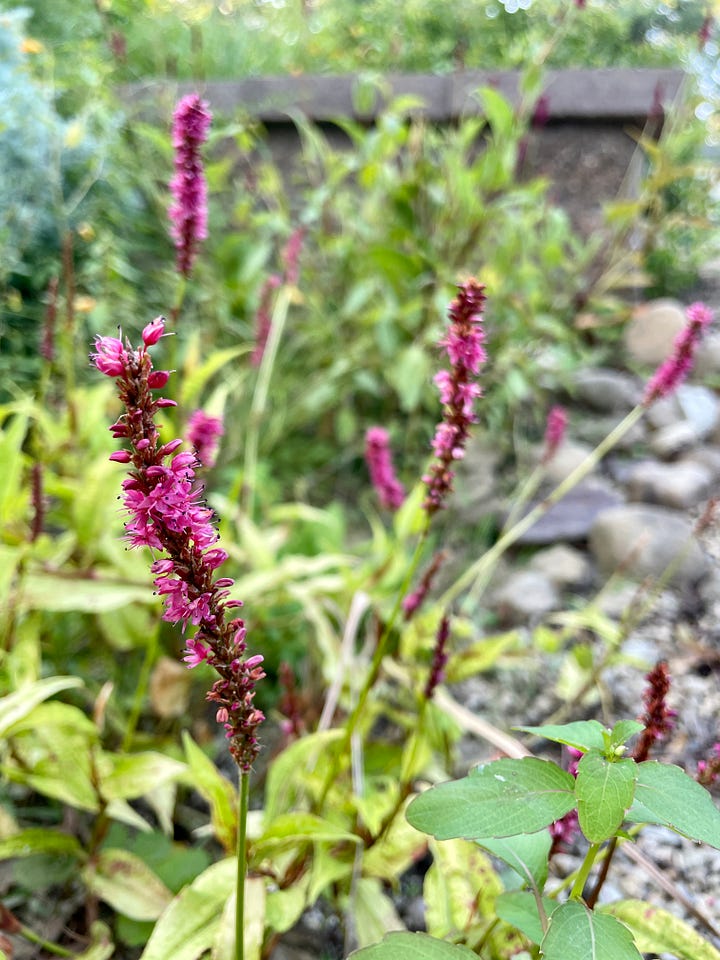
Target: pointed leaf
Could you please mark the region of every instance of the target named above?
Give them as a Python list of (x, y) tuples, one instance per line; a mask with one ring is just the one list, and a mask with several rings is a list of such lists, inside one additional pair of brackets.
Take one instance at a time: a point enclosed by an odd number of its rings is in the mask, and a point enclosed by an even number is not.
[(32, 573), (27, 576), (23, 585), (22, 602), (25, 609), (53, 612), (72, 611), (96, 613), (116, 610), (132, 602), (157, 603), (157, 598), (153, 596), (151, 586), (142, 584), (123, 582), (110, 579), (105, 580), (100, 573), (94, 580), (78, 575), (71, 577), (61, 577), (46, 573)]
[(502, 890), (502, 884), (489, 858), (473, 844), (463, 840), (452, 840), (440, 843), (431, 841), (430, 847), (434, 861), (426, 874), (423, 889), (426, 911), (425, 917), (427, 930), (433, 936), (452, 938), (466, 929), (471, 914), (487, 918), (494, 915), (496, 897)]
[(152, 751), (147, 751), (142, 753), (121, 755), (105, 754), (102, 759), (108, 768), (101, 778), (101, 792), (106, 799), (133, 799), (144, 795), (163, 783), (175, 780), (187, 773), (186, 765), (166, 755)]
[(235, 789), (228, 779), (224, 777), (216, 766), (193, 740), (188, 733), (183, 732), (183, 744), (192, 779), (193, 785), (210, 807), (211, 820), (216, 837), (229, 854), (235, 847), (237, 802)]
[(530, 886), (535, 885), (542, 890), (547, 879), (549, 854), (552, 844), (552, 839), (548, 830), (543, 830), (537, 833), (523, 834), (506, 838), (477, 838), (475, 842), (508, 865)]
[(467, 948), (433, 938), (421, 933), (390, 933), (378, 944), (354, 952), (349, 956), (355, 960), (477, 960), (476, 954)]
[(360, 878), (355, 885), (354, 895), (347, 903), (351, 912), (358, 944), (362, 946), (373, 944), (381, 937), (391, 931), (405, 930), (405, 926), (399, 916), (392, 901), (383, 891), (380, 881), (373, 878)]
[[(243, 960), (260, 960), (264, 938), (266, 893), (265, 882), (262, 878), (248, 878), (245, 883), (245, 912), (243, 936)], [(235, 915), (236, 897), (234, 890), (225, 905), (212, 948), (211, 960), (226, 960), (236, 955)]]
[(593, 912), (578, 901), (572, 900), (557, 907), (551, 915), (547, 932), (541, 943), (541, 955), (544, 960), (627, 960), (642, 960), (629, 929), (613, 917)]
[(29, 715), (37, 705), (57, 693), (64, 690), (83, 686), (83, 680), (77, 677), (67, 677), (57, 676), (37, 681), (0, 699), (0, 737), (5, 737), (12, 725)]
[(638, 900), (627, 900), (613, 903), (600, 908), (601, 912), (614, 916), (628, 926), (633, 934), (638, 948), (641, 952), (659, 954), (669, 953), (683, 960), (720, 960), (720, 952), (685, 921), (663, 909)]
[(633, 736), (639, 733), (644, 729), (643, 724), (632, 720), (623, 720), (615, 724), (612, 729), (610, 737), (610, 746), (613, 748), (624, 744)]
[(591, 749), (603, 750), (605, 743), (603, 735), (606, 731), (605, 727), (596, 720), (578, 721), (561, 725), (525, 726), (515, 728), (551, 741), (560, 743), (578, 750), (587, 751)]
[(720, 850), (720, 813), (707, 790), (686, 775), (680, 767), (655, 761), (646, 761), (638, 765), (638, 777), (635, 790), (635, 799), (625, 818), (631, 821), (641, 823), (653, 823), (667, 826), (690, 839), (707, 843)]
[(41, 828), (28, 828), (0, 841), (0, 860), (25, 857), (37, 854), (68, 855), (84, 860), (86, 856), (85, 852), (76, 838), (68, 834)]
[(88, 889), (118, 912), (135, 920), (156, 920), (171, 901), (172, 895), (151, 869), (140, 858), (126, 850), (109, 848), (102, 850), (96, 860), (83, 871), (83, 877)]
[(595, 750), (584, 755), (579, 763), (576, 781), (576, 794), (578, 801), (579, 824), (586, 838), (592, 843), (599, 843), (613, 836), (621, 825), (633, 800), (638, 765), (630, 759), (611, 762)]
[(574, 778), (554, 764), (534, 758), (499, 760), (477, 768), (466, 778), (441, 784), (416, 797), (407, 810), (408, 821), (417, 829), (441, 839), (459, 838), (507, 837), (525, 833), (535, 833), (575, 808)]
[(236, 881), (236, 860), (231, 857), (214, 864), (197, 877), (194, 881), (172, 900), (157, 922), (140, 960), (195, 960), (212, 947), (219, 926), (223, 909), (229, 893)]
[[(541, 944), (544, 934), (541, 918), (538, 909), (538, 904), (534, 895), (526, 891), (514, 891), (504, 893), (496, 899), (496, 910), (498, 917), (519, 931), (535, 944)], [(550, 916), (557, 906), (557, 901), (546, 897), (542, 897), (542, 902), (546, 917)]]

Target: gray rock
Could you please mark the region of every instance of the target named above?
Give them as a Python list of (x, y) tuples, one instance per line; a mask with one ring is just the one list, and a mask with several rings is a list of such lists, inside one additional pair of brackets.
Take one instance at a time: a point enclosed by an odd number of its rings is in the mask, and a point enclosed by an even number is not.
[(560, 603), (558, 591), (550, 579), (537, 571), (527, 570), (513, 571), (502, 586), (494, 592), (491, 601), (502, 623), (516, 625), (535, 621), (550, 611), (559, 607)]
[(603, 512), (622, 503), (624, 498), (607, 484), (598, 479), (584, 481), (577, 485), (558, 503), (551, 508), (529, 529), (519, 538), (518, 543), (542, 545), (556, 543), (560, 541), (573, 542), (586, 539), (596, 517)]
[(693, 536), (693, 526), (683, 515), (667, 508), (640, 504), (627, 504), (603, 511), (593, 523), (589, 539), (590, 549), (600, 568), (607, 573), (612, 573), (621, 568), (625, 575), (633, 579), (641, 580), (648, 576), (656, 577), (663, 573), (668, 565), (677, 559), (678, 565), (672, 576), (672, 582), (677, 585), (693, 584), (700, 580), (707, 571), (707, 559)]
[(578, 371), (573, 380), (576, 398), (583, 402), (595, 410), (602, 412), (627, 412), (640, 402), (642, 391), (637, 378), (625, 373), (605, 368), (592, 368)]
[[(584, 461), (594, 448), (584, 443), (566, 440), (560, 446), (545, 467), (545, 475), (549, 483), (556, 485), (565, 479)], [(597, 468), (595, 467), (591, 473)]]
[(716, 431), (720, 422), (720, 402), (713, 391), (704, 386), (691, 384), (682, 384), (676, 391), (677, 401), (686, 419), (694, 425), (700, 438), (706, 438)]
[(708, 497), (713, 479), (709, 470), (700, 464), (687, 461), (681, 461), (673, 463), (662, 463), (655, 461), (641, 461), (631, 469), (626, 479), (626, 488), (630, 499), (681, 509), (686, 509), (697, 504)]
[(663, 460), (672, 459), (695, 446), (700, 438), (694, 425), (690, 421), (682, 420), (663, 427), (650, 438), (650, 450)]
[(716, 446), (705, 445), (694, 448), (683, 457), (684, 461), (694, 462), (700, 464), (709, 470), (714, 480), (720, 479), (720, 448)]
[[(587, 442), (594, 448), (612, 432), (622, 419), (619, 414), (604, 415), (600, 414), (585, 418), (577, 424), (577, 432), (579, 439)], [(632, 425), (615, 443), (614, 450), (631, 450), (646, 440), (648, 431), (647, 425), (644, 418)]]
[(500, 454), (497, 448), (492, 446), (483, 438), (470, 440), (466, 449), (465, 456), (455, 467), (456, 473), (454, 484), (454, 492), (450, 502), (451, 509), (457, 512), (463, 522), (470, 522), (494, 509), (497, 490), (497, 470)]
[(658, 429), (668, 426), (686, 419), (675, 394), (656, 400), (646, 411), (644, 418), (653, 428)]
[(565, 544), (557, 544), (549, 548), (538, 551), (529, 563), (529, 568), (545, 575), (559, 588), (575, 588), (588, 585), (592, 577), (592, 569), (587, 557), (583, 552)]
[(659, 299), (642, 305), (636, 309), (625, 331), (625, 348), (632, 359), (642, 365), (656, 365), (664, 361), (671, 353), (675, 338), (687, 323), (683, 305), (673, 299)]
[(703, 340), (697, 355), (693, 371), (693, 377), (701, 381), (706, 378), (720, 373), (720, 334), (716, 333), (709, 333)]

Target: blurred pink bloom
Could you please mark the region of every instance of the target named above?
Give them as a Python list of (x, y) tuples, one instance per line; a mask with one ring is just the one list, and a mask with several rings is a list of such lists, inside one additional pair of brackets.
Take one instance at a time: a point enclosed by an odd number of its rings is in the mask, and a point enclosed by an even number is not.
[(404, 488), (395, 475), (390, 449), (389, 436), (386, 430), (378, 426), (367, 429), (365, 456), (371, 480), (376, 491), (382, 507), (393, 510), (398, 509), (403, 503), (405, 496)]
[(174, 162), (175, 172), (169, 186), (173, 199), (169, 209), (171, 225), (170, 233), (177, 249), (177, 269), (181, 275), (188, 277), (195, 259), (199, 242), (207, 238), (207, 188), (200, 151), (201, 145), (205, 142), (212, 117), (207, 104), (196, 94), (191, 94), (180, 100), (174, 113), (172, 139), (175, 155)]
[(437, 632), (430, 671), (427, 680), (423, 695), (426, 700), (431, 700), (435, 690), (444, 678), (445, 667), (449, 658), (446, 648), (450, 633), (450, 622), (448, 617), (444, 616), (441, 621)]
[(210, 468), (215, 465), (220, 437), (224, 435), (224, 427), (222, 419), (211, 415), (202, 410), (196, 410), (191, 416), (187, 425), (187, 441), (194, 448), (197, 459), (203, 466)]
[(260, 296), (260, 300), (255, 319), (255, 347), (250, 359), (253, 366), (258, 367), (262, 360), (270, 331), (272, 320), (272, 292), (279, 287), (282, 281), (280, 275), (272, 274), (265, 281)]
[(298, 227), (292, 233), (281, 255), (281, 258), (285, 273), (285, 282), (289, 285), (293, 286), (297, 284), (299, 277), (299, 260), (305, 233), (304, 227)]
[(676, 337), (672, 354), (656, 371), (646, 385), (642, 404), (647, 407), (656, 400), (672, 393), (688, 375), (693, 366), (697, 347), (705, 331), (713, 319), (712, 311), (703, 303), (695, 302), (686, 309), (687, 325)]
[(472, 279), (459, 286), (458, 296), (451, 302), (448, 311), (450, 323), (447, 334), (440, 344), (446, 350), (451, 366), (450, 370), (442, 370), (434, 377), (444, 408), (444, 419), (437, 427), (432, 443), (435, 459), (428, 473), (423, 479), (429, 489), (423, 506), (430, 516), (443, 506), (444, 500), (451, 491), (454, 474), (450, 468), (451, 462), (462, 458), (469, 433), (469, 426), (476, 421), (474, 410), (475, 400), (482, 395), (482, 390), (474, 380), (486, 358), (483, 342), (485, 338), (482, 326), (482, 310), (485, 299), (484, 284)]
[(446, 551), (439, 551), (433, 558), (432, 562), (424, 574), (418, 587), (415, 591), (407, 595), (402, 602), (402, 606), (405, 620), (410, 620), (411, 618), (423, 603), (432, 585), (434, 579), (440, 567), (447, 557)]
[(554, 405), (550, 410), (547, 417), (542, 462), (547, 463), (551, 460), (564, 440), (566, 430), (568, 422), (568, 417), (564, 408), (558, 405)]

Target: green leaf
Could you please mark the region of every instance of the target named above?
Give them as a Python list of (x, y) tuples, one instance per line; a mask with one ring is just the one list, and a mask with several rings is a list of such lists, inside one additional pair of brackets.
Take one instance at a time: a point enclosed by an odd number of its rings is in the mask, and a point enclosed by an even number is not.
[(62, 577), (44, 573), (32, 573), (27, 576), (23, 585), (22, 601), (24, 608), (52, 612), (75, 611), (89, 613), (105, 612), (119, 609), (132, 602), (157, 603), (150, 584), (127, 583), (109, 579), (104, 580), (101, 575), (91, 579), (78, 575), (71, 577)]
[(683, 960), (720, 960), (720, 952), (685, 921), (662, 909), (638, 900), (627, 900), (613, 903), (599, 908), (602, 913), (612, 915), (627, 925), (633, 933), (638, 948), (642, 953), (671, 954)]
[(30, 714), (38, 704), (59, 692), (69, 689), (83, 686), (83, 680), (77, 677), (65, 677), (59, 676), (37, 681), (5, 697), (0, 700), (0, 737), (6, 737), (9, 729), (16, 723)]
[(351, 913), (358, 943), (361, 947), (373, 944), (386, 933), (406, 929), (399, 916), (392, 901), (383, 891), (380, 881), (374, 878), (363, 877), (356, 882), (352, 898), (348, 898), (347, 907)]
[(498, 140), (506, 140), (511, 134), (515, 115), (513, 106), (502, 94), (490, 87), (484, 87), (478, 91), (484, 113), (492, 129), (493, 133)]
[(253, 844), (258, 857), (279, 849), (292, 849), (305, 842), (325, 841), (335, 843), (346, 841), (360, 843), (360, 838), (335, 824), (309, 813), (299, 812), (279, 815), (271, 822), (261, 836)]
[[(260, 960), (264, 937), (266, 901), (265, 881), (261, 878), (252, 878), (248, 877), (245, 882), (245, 909), (243, 935), (243, 960)], [(236, 903), (235, 890), (227, 899), (213, 944), (211, 954), (212, 960), (226, 960), (236, 955), (235, 914)]]
[(107, 769), (103, 774), (101, 780), (101, 792), (106, 799), (132, 799), (145, 795), (161, 784), (178, 779), (188, 771), (184, 764), (163, 754), (151, 751), (141, 753), (121, 755), (104, 753), (102, 760)]
[(643, 724), (633, 720), (623, 720), (614, 725), (610, 734), (610, 747), (613, 748), (625, 744), (630, 738), (639, 733), (644, 729)]
[(181, 407), (186, 408), (196, 405), (203, 389), (210, 379), (229, 362), (250, 351), (252, 347), (248, 345), (213, 351), (205, 362), (191, 370), (186, 370), (183, 374), (180, 401)]
[(268, 774), (265, 799), (265, 814), (267, 822), (272, 822), (279, 814), (292, 808), (296, 796), (303, 785), (314, 779), (320, 784), (325, 773), (329, 755), (334, 752), (333, 748), (343, 736), (343, 730), (329, 730), (304, 737), (289, 746), (273, 761)]
[(85, 852), (75, 837), (68, 834), (53, 830), (41, 828), (28, 828), (0, 841), (0, 860), (29, 857), (38, 854), (69, 855), (84, 861), (86, 856)]
[(551, 915), (547, 932), (541, 943), (541, 955), (544, 960), (618, 960), (642, 960), (628, 928), (613, 917), (593, 912), (575, 899), (558, 906)]
[(463, 946), (455, 945), (433, 938), (421, 933), (390, 933), (378, 944), (353, 952), (349, 957), (358, 960), (477, 960), (476, 954)]
[(606, 731), (605, 727), (596, 720), (577, 721), (561, 725), (523, 726), (515, 728), (522, 731), (533, 734), (553, 742), (557, 742), (584, 752), (592, 749), (603, 750), (605, 746), (605, 741), (603, 735)]
[(612, 762), (596, 751), (591, 751), (583, 756), (578, 765), (576, 788), (579, 822), (582, 832), (591, 843), (600, 843), (614, 835), (625, 818), (625, 813), (632, 804), (638, 767), (634, 761), (629, 759)]
[(463, 837), (470, 839), (489, 837), (506, 837), (526, 833), (535, 833), (575, 808), (574, 778), (554, 764), (534, 758), (518, 759), (502, 759), (477, 768), (466, 778), (441, 784), (416, 797), (408, 809), (408, 820), (415, 827), (440, 839)]
[(128, 851), (110, 848), (102, 850), (96, 860), (83, 871), (83, 878), (89, 890), (120, 913), (135, 920), (156, 920), (171, 901), (171, 893), (148, 866), (138, 857)]
[(90, 934), (91, 942), (88, 948), (81, 953), (74, 955), (74, 960), (108, 960), (115, 952), (115, 947), (109, 927), (104, 923), (100, 921), (95, 921), (90, 928)]
[(170, 903), (159, 919), (141, 956), (141, 960), (195, 960), (212, 947), (219, 926), (224, 905), (236, 881), (236, 860), (232, 857), (214, 864), (206, 870), (178, 895)]
[(417, 344), (412, 344), (406, 348), (396, 353), (392, 364), (386, 368), (386, 378), (396, 391), (401, 409), (408, 414), (415, 411), (418, 407), (430, 375), (430, 359), (426, 351)]
[(447, 683), (457, 683), (493, 668), (500, 657), (509, 650), (518, 648), (521, 638), (520, 632), (515, 630), (504, 633), (486, 637), (475, 643), (465, 646), (452, 656), (449, 662), (445, 678)]
[(543, 830), (536, 833), (519, 835), (506, 838), (476, 838), (475, 842), (508, 865), (529, 885), (536, 885), (538, 889), (542, 889), (547, 879), (549, 854), (552, 844), (552, 839), (548, 830)]
[(462, 839), (443, 842), (431, 842), (430, 847), (434, 860), (425, 877), (423, 891), (426, 908), (425, 918), (428, 932), (433, 936), (454, 938), (461, 932), (466, 930), (470, 917), (490, 918), (494, 915), (496, 898), (502, 890), (502, 884), (489, 858), (473, 844)]
[(236, 791), (230, 781), (222, 775), (216, 766), (193, 740), (187, 732), (183, 732), (183, 743), (193, 785), (210, 807), (211, 821), (216, 837), (229, 854), (234, 850), (236, 833), (236, 816), (237, 802)]
[(707, 790), (686, 775), (680, 767), (655, 761), (646, 761), (637, 765), (638, 773), (634, 801), (626, 816), (629, 821), (641, 823), (653, 823), (667, 826), (690, 839), (707, 843), (720, 850), (720, 813)]
[[(496, 901), (496, 910), (498, 917), (519, 931), (534, 943), (540, 944), (544, 935), (542, 923), (538, 910), (538, 906), (535, 896), (527, 891), (512, 891), (501, 894)], [(542, 902), (547, 918), (554, 911), (558, 902), (547, 897), (542, 897)]]

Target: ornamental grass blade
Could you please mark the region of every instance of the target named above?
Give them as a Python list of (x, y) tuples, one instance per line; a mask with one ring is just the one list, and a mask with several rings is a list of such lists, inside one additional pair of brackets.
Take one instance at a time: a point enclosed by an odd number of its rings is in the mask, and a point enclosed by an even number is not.
[(541, 943), (541, 955), (544, 960), (642, 960), (629, 929), (613, 917), (594, 912), (578, 901), (572, 899), (556, 908), (551, 915), (547, 931)]
[(407, 818), (414, 827), (439, 839), (501, 837), (537, 832), (563, 816), (575, 807), (574, 778), (555, 764), (535, 758), (502, 759), (477, 768), (463, 779), (440, 784), (415, 798), (408, 808)]

